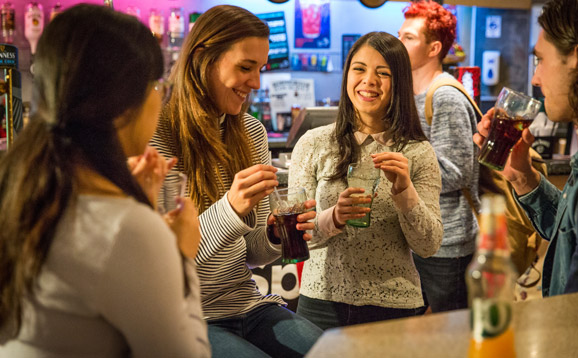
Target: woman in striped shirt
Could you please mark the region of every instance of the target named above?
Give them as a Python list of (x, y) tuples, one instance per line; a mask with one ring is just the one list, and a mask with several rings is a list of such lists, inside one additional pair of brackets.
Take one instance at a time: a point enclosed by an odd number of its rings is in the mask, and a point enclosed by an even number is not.
[[(177, 181), (179, 172), (184, 172), (190, 177), (187, 193), (198, 208), (202, 239), (196, 262), (201, 284), (202, 306), (209, 328), (209, 338), (214, 356), (230, 357), (303, 356), (321, 334), (321, 330), (306, 320), (281, 307), (284, 303), (278, 295), (262, 296), (252, 278), (250, 268), (270, 263), (280, 256), (280, 246), (276, 240), (267, 236), (267, 224), (273, 224), (267, 197), (278, 184), (274, 168), (270, 164), (266, 131), (259, 121), (244, 112), (245, 100), (252, 90), (260, 87), (260, 68), (267, 63), (269, 30), (266, 24), (248, 11), (237, 6), (215, 6), (199, 17), (188, 37), (173, 71), (174, 93), (163, 114), (152, 143), (166, 157), (178, 157), (178, 163), (168, 175), (166, 182)], [(299, 216), (299, 230), (309, 230), (315, 227), (307, 221), (316, 217), (313, 211)], [(161, 191), (160, 205), (170, 204), (176, 194), (167, 192), (170, 185), (165, 185)], [(313, 207), (316, 203), (310, 200), (307, 207)]]

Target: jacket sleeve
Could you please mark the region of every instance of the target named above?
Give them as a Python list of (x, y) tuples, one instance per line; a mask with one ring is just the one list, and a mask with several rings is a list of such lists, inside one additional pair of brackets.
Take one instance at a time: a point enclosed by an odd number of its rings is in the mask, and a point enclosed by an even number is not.
[(549, 241), (554, 235), (554, 225), (559, 201), (561, 196), (561, 192), (541, 174), (541, 179), (539, 185), (531, 192), (521, 196), (517, 196), (514, 191), (514, 196), (520, 205), (526, 212), (533, 226), (543, 238)]

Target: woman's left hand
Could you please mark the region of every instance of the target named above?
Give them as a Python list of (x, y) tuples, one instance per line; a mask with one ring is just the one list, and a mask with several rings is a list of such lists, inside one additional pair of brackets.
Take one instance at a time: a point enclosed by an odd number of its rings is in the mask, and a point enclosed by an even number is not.
[(371, 155), (374, 163), (374, 167), (381, 169), (388, 180), (393, 184), (391, 190), (394, 195), (398, 194), (408, 188), (411, 183), (411, 180), (409, 175), (408, 162), (407, 158), (401, 153), (393, 152), (384, 152)]
[[(305, 202), (305, 209), (309, 211), (307, 211), (297, 216), (298, 223), (296, 227), (297, 229), (302, 231), (311, 230), (315, 230), (315, 222), (309, 222), (316, 217), (317, 213), (313, 210), (309, 210), (316, 206), (316, 201), (312, 199)], [(271, 214), (267, 221), (267, 225), (275, 225), (275, 217)], [(308, 241), (312, 239), (312, 235), (306, 232), (302, 235), (304, 240)]]
[(154, 147), (147, 146), (143, 155), (128, 158), (128, 166), (132, 174), (140, 185), (150, 201), (156, 209), (157, 198), (161, 187), (168, 172), (173, 168), (178, 159), (174, 157), (167, 161)]

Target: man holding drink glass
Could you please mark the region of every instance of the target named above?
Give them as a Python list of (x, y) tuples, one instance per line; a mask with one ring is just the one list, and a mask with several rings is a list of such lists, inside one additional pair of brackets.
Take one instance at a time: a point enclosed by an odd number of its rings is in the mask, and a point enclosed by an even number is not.
[[(577, 245), (578, 203), (578, 154), (574, 154), (571, 160), (571, 173), (563, 190), (559, 190), (532, 167), (529, 151), (534, 138), (527, 127), (522, 134), (522, 138), (515, 146), (501, 174), (512, 184), (518, 201), (542, 237), (551, 242), (544, 262), (543, 275), (543, 296), (550, 296), (573, 292), (578, 292), (578, 249)], [(534, 51), (537, 62), (536, 70), (532, 81), (533, 85), (540, 87), (545, 97), (545, 108), (549, 119), (555, 122), (571, 122), (578, 125), (578, 18), (574, 15), (578, 14), (578, 0), (552, 0), (544, 5), (543, 11), (538, 20), (541, 30)], [(488, 135), (495, 109), (491, 109), (482, 119), (478, 125), (478, 133), (473, 136), (474, 142), (480, 147)]]

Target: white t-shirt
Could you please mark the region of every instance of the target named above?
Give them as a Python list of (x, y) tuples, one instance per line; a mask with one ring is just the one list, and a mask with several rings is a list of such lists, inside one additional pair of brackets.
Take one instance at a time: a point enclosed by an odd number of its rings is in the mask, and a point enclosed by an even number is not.
[(210, 353), (206, 325), (202, 318), (199, 284), (193, 262), (186, 262), (186, 276), (192, 292), (185, 298), (183, 266), (174, 235), (158, 214), (148, 207), (129, 198), (81, 195), (75, 206), (65, 214), (60, 223), (46, 262), (36, 284), (34, 297), (26, 301), (23, 324), (19, 337), (0, 346), (0, 357), (209, 357)]

